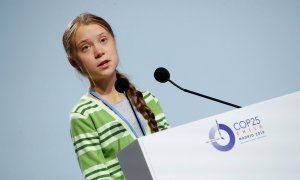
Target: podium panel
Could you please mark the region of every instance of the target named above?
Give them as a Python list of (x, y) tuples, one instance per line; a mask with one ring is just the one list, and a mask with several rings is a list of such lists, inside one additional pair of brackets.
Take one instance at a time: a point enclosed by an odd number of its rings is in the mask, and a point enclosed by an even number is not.
[(144, 137), (138, 139), (123, 150), (118, 155), (121, 166), (127, 179), (132, 180), (148, 179), (161, 180), (203, 179), (208, 180), (238, 180), (243, 179), (268, 180), (266, 179), (279, 180), (300, 180), (300, 145), (298, 141), (300, 137), (300, 92), (290, 94), (280, 97), (214, 116), (199, 120)]

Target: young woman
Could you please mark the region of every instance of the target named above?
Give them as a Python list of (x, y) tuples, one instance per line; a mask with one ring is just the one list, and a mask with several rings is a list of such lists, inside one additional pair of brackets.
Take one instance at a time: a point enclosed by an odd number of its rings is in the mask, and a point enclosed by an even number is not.
[(90, 83), (90, 89), (88, 94), (84, 95), (74, 107), (71, 112), (70, 116), (71, 120), (71, 135), (79, 163), (81, 169), (84, 175), (85, 179), (125, 179), (116, 156), (116, 154), (132, 142), (138, 137), (166, 129), (169, 127), (159, 103), (157, 99), (148, 91), (142, 93), (136, 89), (132, 83), (129, 84), (128, 96), (137, 112), (139, 118), (140, 124), (137, 122), (129, 103), (124, 94), (116, 91), (114, 84), (118, 78), (126, 78), (123, 74), (119, 73), (116, 69), (119, 63), (119, 59), (114, 34), (111, 27), (104, 19), (89, 13), (84, 13), (72, 20), (67, 27), (63, 36), (63, 44), (70, 63), (77, 71), (88, 78)]

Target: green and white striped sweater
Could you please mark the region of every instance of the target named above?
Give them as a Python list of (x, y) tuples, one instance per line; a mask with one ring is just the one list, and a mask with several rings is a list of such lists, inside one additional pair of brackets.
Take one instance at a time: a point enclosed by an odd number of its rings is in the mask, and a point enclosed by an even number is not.
[[(125, 122), (104, 104), (94, 99), (87, 96), (83, 96), (73, 109), (70, 115), (71, 135), (81, 170), (86, 180), (97, 180), (106, 179), (104, 180), (113, 179), (120, 180), (125, 179), (116, 155), (120, 151), (136, 139), (133, 133)], [(156, 98), (148, 91), (143, 93), (143, 96), (147, 105), (151, 109), (154, 114), (160, 131), (169, 128), (169, 125), (165, 117), (162, 109), (157, 98)], [(149, 126), (147, 127), (147, 134), (151, 134)]]

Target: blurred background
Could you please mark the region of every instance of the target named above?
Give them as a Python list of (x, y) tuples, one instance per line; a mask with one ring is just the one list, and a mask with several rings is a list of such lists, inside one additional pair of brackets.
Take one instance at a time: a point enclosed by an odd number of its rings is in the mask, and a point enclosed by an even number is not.
[(234, 108), (185, 93), (174, 87), (170, 83), (160, 84), (153, 77), (153, 73), (157, 67), (165, 67), (170, 71), (172, 80), (185, 88), (239, 105), (245, 106), (295, 92), (300, 90), (300, 0), (213, 0), (174, 0), (93, 0), (85, 1), (81, 0), (47, 1), (30, 0), (24, 1), (0, 0), (0, 13), (1, 31), (0, 35), (1, 65), (0, 77), (1, 85), (0, 166), (0, 179), (5, 180), (25, 179), (32, 180), (83, 180), (77, 161), (69, 133), (69, 113), (72, 107), (88, 89), (88, 82), (69, 65), (62, 44), (62, 35), (68, 23), (76, 16), (83, 12), (90, 12), (103, 17), (111, 24), (116, 35), (120, 59), (119, 70), (127, 75), (140, 90), (149, 90), (158, 98), (172, 127), (177, 126), (234, 109)]

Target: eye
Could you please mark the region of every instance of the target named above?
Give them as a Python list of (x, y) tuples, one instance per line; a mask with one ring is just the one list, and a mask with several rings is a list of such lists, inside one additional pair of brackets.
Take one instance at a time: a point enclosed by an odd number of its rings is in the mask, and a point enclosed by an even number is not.
[(83, 45), (81, 48), (82, 53), (83, 52), (87, 52), (89, 50), (90, 46), (88, 45)]
[(106, 37), (104, 37), (100, 39), (100, 43), (102, 44), (106, 44), (108, 40)]

